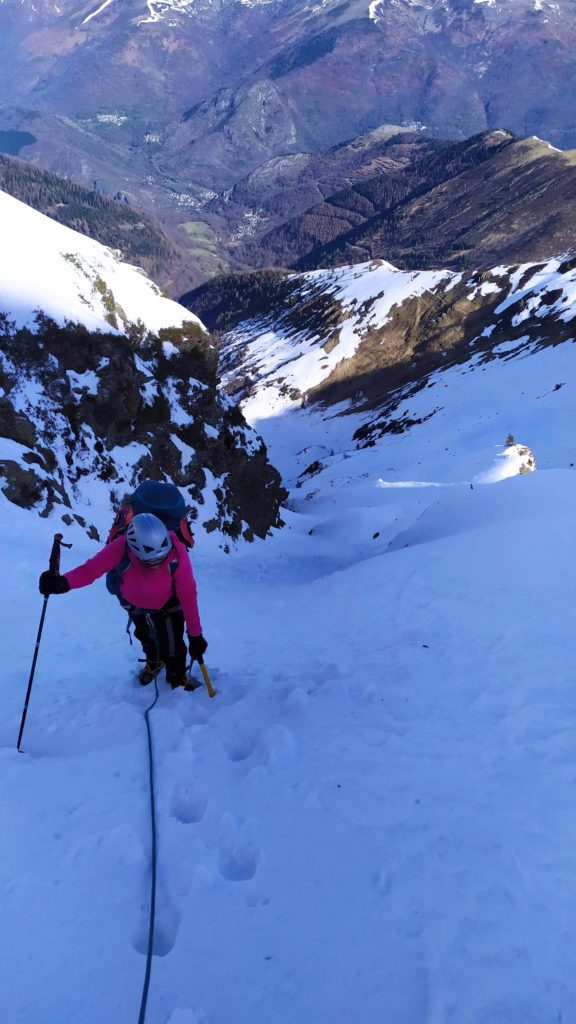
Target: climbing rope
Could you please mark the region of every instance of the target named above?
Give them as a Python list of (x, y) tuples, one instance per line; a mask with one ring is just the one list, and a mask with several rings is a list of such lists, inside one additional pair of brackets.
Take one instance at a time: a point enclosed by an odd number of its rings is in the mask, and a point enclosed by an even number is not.
[[(145, 974), (138, 1024), (145, 1024), (146, 1013), (151, 971), (153, 951), (156, 907), (157, 855), (157, 837), (154, 774), (154, 755), (151, 726), (149, 716), (159, 699), (159, 694), (157, 678), (162, 667), (158, 667), (154, 676), (155, 698), (146, 710), (144, 714), (147, 732), (149, 768), (149, 781), (151, 824), (151, 874), (150, 909), (147, 954)], [(202, 659), (198, 659), (210, 697), (216, 696)], [(156, 663), (160, 666), (160, 659), (158, 641), (155, 636), (156, 648)]]
[(145, 974), (138, 1024), (144, 1024), (145, 1020), (150, 979), (153, 951), (156, 905), (157, 853), (157, 838), (154, 775), (154, 759), (152, 735), (149, 717), (159, 698), (159, 693), (157, 681), (158, 670), (154, 678), (155, 698), (144, 714), (147, 732), (149, 767), (149, 780), (151, 823), (151, 874), (150, 907), (147, 956)]

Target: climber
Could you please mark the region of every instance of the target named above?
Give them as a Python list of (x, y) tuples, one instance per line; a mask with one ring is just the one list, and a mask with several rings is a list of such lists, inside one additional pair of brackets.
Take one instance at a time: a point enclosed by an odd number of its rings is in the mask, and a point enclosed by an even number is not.
[(106, 573), (116, 577), (119, 599), (127, 610), (146, 657), (146, 664), (138, 678), (142, 685), (150, 684), (165, 665), (167, 682), (173, 687), (192, 688), (186, 672), (186, 646), (184, 640), (184, 626), (188, 635), (188, 647), (193, 660), (201, 661), (208, 645), (203, 636), (198, 610), (196, 586), (186, 545), (156, 516), (145, 512), (134, 516), (125, 532), (108, 544), (93, 557), (64, 575), (56, 575), (49, 570), (42, 573), (39, 582), (40, 592), (45, 596), (60, 594), (89, 585)]

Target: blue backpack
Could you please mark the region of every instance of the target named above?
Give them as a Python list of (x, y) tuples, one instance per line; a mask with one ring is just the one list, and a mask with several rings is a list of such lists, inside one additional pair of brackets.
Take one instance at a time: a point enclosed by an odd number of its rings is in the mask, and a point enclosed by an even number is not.
[(182, 520), (186, 518), (186, 505), (184, 497), (174, 484), (150, 479), (142, 482), (133, 494), (131, 503), (134, 515), (145, 513), (151, 513), (159, 517), (168, 529), (177, 532), (181, 526)]
[[(194, 545), (194, 539), (186, 513), (186, 505), (184, 497), (174, 484), (147, 479), (140, 484), (127, 504), (118, 509), (107, 540), (107, 544), (125, 533), (130, 522), (135, 515), (146, 512), (156, 515), (170, 531), (174, 531), (188, 549)], [(121, 560), (106, 576), (106, 588), (125, 606), (120, 590), (123, 575), (131, 563), (127, 549)], [(172, 576), (178, 565), (177, 555), (168, 566)]]

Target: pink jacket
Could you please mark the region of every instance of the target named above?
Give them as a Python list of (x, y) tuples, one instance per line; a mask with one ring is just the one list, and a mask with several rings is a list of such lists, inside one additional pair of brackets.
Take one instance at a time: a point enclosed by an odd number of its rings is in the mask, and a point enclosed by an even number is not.
[[(201, 634), (202, 630), (198, 610), (196, 586), (187, 549), (175, 534), (170, 532), (173, 548), (166, 560), (156, 567), (145, 567), (128, 548), (125, 536), (118, 537), (106, 546), (93, 557), (64, 575), (73, 590), (89, 585), (118, 565), (127, 553), (131, 563), (123, 573), (120, 588), (122, 596), (133, 606), (149, 610), (159, 610), (167, 603), (172, 595), (176, 595), (182, 607), (188, 633), (193, 636)], [(179, 563), (172, 574), (168, 567), (175, 557), (176, 552)]]

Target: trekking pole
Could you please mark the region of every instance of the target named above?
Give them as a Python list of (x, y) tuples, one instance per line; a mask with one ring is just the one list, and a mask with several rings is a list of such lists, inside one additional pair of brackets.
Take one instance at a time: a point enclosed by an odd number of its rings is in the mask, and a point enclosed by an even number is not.
[(203, 658), (199, 658), (198, 661), (210, 698), (212, 698), (217, 694), (213, 687), (205, 664)]
[[(36, 641), (31, 669), (28, 684), (17, 743), (17, 748), (20, 753), (20, 748), (27, 715), (32, 686), (34, 677), (46, 612), (48, 600), (48, 596), (45, 596)], [(59, 533), (54, 535), (54, 539), (49, 561), (49, 572), (54, 575), (59, 575), (60, 563), (60, 546), (62, 545), (69, 548), (73, 545), (63, 543), (63, 535)]]

